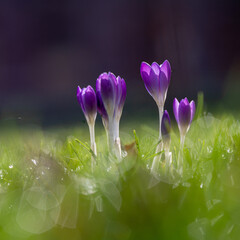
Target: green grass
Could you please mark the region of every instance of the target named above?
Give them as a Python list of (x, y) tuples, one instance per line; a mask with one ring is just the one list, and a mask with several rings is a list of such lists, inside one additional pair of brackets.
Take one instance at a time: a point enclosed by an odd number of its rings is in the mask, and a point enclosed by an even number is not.
[(179, 135), (176, 125), (173, 129), (171, 136), (171, 149), (173, 161), (171, 173), (166, 172), (164, 160), (160, 163), (157, 177), (151, 174), (150, 169), (158, 140), (157, 122), (130, 123), (121, 127), (120, 135), (124, 150), (124, 158), (120, 162), (108, 153), (105, 134), (100, 125), (96, 126), (97, 132), (96, 137), (98, 152), (95, 169), (91, 172), (91, 158), (92, 154), (89, 148), (88, 130), (86, 125), (79, 127), (42, 130), (34, 128), (24, 128), (2, 125), (0, 131), (0, 239), (82, 239), (86, 240), (103, 239), (110, 240), (119, 239), (123, 240), (172, 239), (239, 239), (240, 229), (240, 125), (237, 119), (231, 116), (219, 116), (215, 118), (210, 114), (202, 116), (199, 111), (187, 135), (184, 150), (184, 162), (183, 177), (178, 177), (176, 162), (179, 149)]

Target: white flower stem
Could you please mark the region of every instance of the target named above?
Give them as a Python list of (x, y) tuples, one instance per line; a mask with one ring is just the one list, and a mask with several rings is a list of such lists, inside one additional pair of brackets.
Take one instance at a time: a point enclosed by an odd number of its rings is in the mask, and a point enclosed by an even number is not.
[[(159, 114), (159, 141), (161, 141), (158, 145), (156, 149), (155, 153), (161, 152), (163, 147), (162, 141), (160, 140), (162, 140), (161, 129), (161, 125), (163, 113), (163, 106), (158, 105), (160, 106), (158, 106)], [(155, 156), (153, 160), (153, 162), (151, 168), (151, 173), (156, 173), (156, 172), (158, 168), (161, 155), (162, 154)]]
[(183, 151), (185, 139), (185, 135), (180, 133), (180, 146), (178, 158), (178, 163), (177, 163), (180, 175), (182, 175), (183, 171)]
[(115, 140), (114, 138), (115, 143), (116, 155), (118, 158), (119, 160), (121, 157), (121, 144), (119, 134), (119, 124), (120, 122), (117, 118), (115, 121), (115, 131), (114, 129), (115, 133)]
[(158, 106), (159, 114), (159, 140), (163, 139), (162, 138), (161, 131), (161, 127), (163, 112), (163, 106)]
[[(90, 139), (91, 149), (95, 155), (96, 157), (97, 155), (97, 151), (95, 139), (95, 123), (91, 124), (87, 124), (89, 125)], [(91, 160), (91, 166), (92, 172), (93, 172), (95, 161), (94, 157), (92, 155)]]
[(108, 140), (109, 152), (113, 154), (115, 153), (115, 149), (114, 151), (115, 145), (114, 147), (115, 143), (114, 145), (115, 139), (115, 135), (114, 131), (115, 133), (114, 121), (111, 117), (109, 120), (108, 127)]
[(110, 153), (114, 154), (116, 157), (120, 159), (121, 157), (121, 147), (119, 135), (119, 121), (115, 120), (117, 119), (111, 118), (113, 119), (109, 119), (108, 137), (108, 141), (109, 149)]
[(172, 161), (171, 156), (170, 149), (169, 148), (165, 148), (165, 157), (166, 171), (168, 174), (170, 172), (171, 164)]

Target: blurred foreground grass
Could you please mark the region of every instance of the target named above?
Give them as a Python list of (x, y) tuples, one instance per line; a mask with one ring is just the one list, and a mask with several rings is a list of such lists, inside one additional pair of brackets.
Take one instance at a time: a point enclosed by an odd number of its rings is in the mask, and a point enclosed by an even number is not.
[[(91, 172), (90, 164), (91, 154), (88, 150), (88, 131), (87, 127), (63, 129), (50, 129), (46, 131), (30, 128), (13, 128), (0, 127), (0, 239), (81, 239), (88, 240), (101, 239), (110, 240), (119, 239), (123, 240), (160, 239), (239, 239), (240, 233), (240, 124), (233, 116), (223, 116), (216, 118), (209, 114), (202, 116), (198, 115), (192, 125), (186, 139), (184, 151), (184, 168), (183, 177), (179, 177), (176, 171), (176, 161), (179, 149), (179, 136), (176, 126), (172, 132), (172, 142), (171, 149), (173, 162), (171, 172), (166, 172), (164, 158), (159, 166), (158, 173), (153, 176), (150, 171), (157, 141), (158, 132), (152, 123), (134, 124), (130, 123), (122, 127), (120, 135), (124, 150), (124, 159), (120, 162), (108, 154), (104, 132), (97, 132), (97, 138), (98, 155), (94, 172)], [(136, 131), (136, 137), (132, 131), (132, 125)], [(87, 144), (80, 144), (77, 139)]]

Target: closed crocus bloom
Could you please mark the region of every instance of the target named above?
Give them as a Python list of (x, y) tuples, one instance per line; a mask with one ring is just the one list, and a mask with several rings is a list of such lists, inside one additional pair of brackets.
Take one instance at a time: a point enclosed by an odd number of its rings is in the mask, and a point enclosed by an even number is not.
[[(97, 100), (96, 95), (94, 89), (90, 86), (86, 86), (88, 87), (81, 89), (78, 85), (77, 94), (77, 99), (79, 103), (80, 104), (86, 119), (89, 127), (90, 134), (91, 148), (95, 155), (97, 155), (97, 152), (95, 140), (95, 122), (97, 114)], [(94, 164), (94, 160), (92, 157), (92, 164), (91, 162), (92, 169), (93, 171)]]
[(169, 149), (170, 143), (170, 138), (171, 124), (169, 115), (166, 109), (163, 114), (161, 128), (162, 137), (164, 146)]
[(109, 72), (110, 73), (102, 73), (97, 80), (96, 85), (97, 105), (99, 113), (102, 117), (103, 123), (107, 133), (110, 150), (114, 148), (114, 144), (117, 145), (118, 150), (116, 151), (118, 156), (122, 155), (121, 154), (119, 134), (119, 123), (121, 116), (126, 96), (126, 84), (123, 78), (119, 77), (121, 76), (116, 77), (113, 73)]
[(180, 133), (180, 148), (177, 163), (178, 167), (178, 171), (181, 176), (183, 173), (183, 150), (185, 139), (186, 133), (187, 133), (189, 129), (195, 113), (195, 102), (193, 101), (189, 102), (187, 98), (182, 99), (180, 102), (180, 104), (176, 98), (175, 97), (173, 104), (173, 110), (178, 126)]
[(77, 93), (77, 97), (79, 104), (80, 104), (86, 118), (89, 123), (92, 124), (94, 123), (96, 118), (97, 112), (97, 102), (96, 95), (94, 89), (90, 86), (86, 86), (88, 87), (81, 89), (78, 85)]
[(193, 101), (189, 102), (187, 98), (182, 99), (179, 104), (179, 102), (175, 97), (173, 104), (173, 111), (178, 125), (181, 136), (181, 137), (185, 136), (190, 127), (191, 122), (192, 122), (195, 112), (195, 102)]
[(163, 107), (166, 98), (167, 92), (170, 82), (171, 74), (171, 70), (170, 63), (166, 60), (160, 65), (154, 61), (151, 66), (148, 63), (144, 62), (141, 63), (140, 72), (146, 88), (149, 93), (154, 99), (156, 101), (157, 105)]

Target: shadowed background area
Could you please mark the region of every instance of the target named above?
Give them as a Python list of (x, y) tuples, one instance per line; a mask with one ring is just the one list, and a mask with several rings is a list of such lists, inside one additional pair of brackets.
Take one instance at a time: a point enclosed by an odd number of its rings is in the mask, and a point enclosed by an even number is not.
[(110, 71), (121, 76), (126, 80), (128, 93), (123, 118), (137, 115), (142, 116), (157, 110), (154, 102), (148, 94), (140, 77), (139, 69), (141, 61), (151, 62), (156, 61), (160, 64), (166, 59), (170, 61), (172, 68), (172, 78), (165, 107), (171, 110), (174, 96), (181, 98), (186, 96), (196, 100), (197, 92), (203, 91), (207, 104), (220, 104), (227, 109), (238, 110), (240, 83), (240, 32), (240, 2), (236, 0), (229, 1), (215, 0), (211, 1), (191, 0), (181, 1), (175, 0), (151, 1), (127, 0), (108, 0), (104, 1), (50, 0), (35, 1), (13, 0), (2, 0), (0, 4), (0, 119), (7, 119), (20, 117), (28, 122), (46, 125), (73, 123), (84, 118), (76, 99), (76, 93), (77, 85), (84, 87), (89, 84), (95, 88), (95, 81), (101, 72)]

